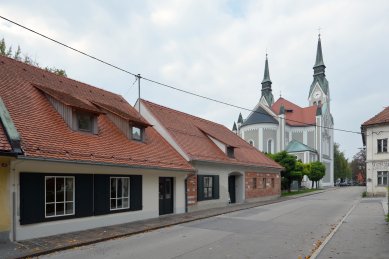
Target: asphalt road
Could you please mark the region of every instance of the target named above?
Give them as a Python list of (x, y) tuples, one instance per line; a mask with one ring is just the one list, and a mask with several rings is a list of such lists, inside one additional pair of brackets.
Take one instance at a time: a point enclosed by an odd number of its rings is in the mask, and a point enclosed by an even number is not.
[(289, 201), (244, 210), (206, 219), (127, 237), (65, 251), (48, 255), (42, 258), (130, 258), (149, 259), (156, 258), (160, 259), (167, 258), (275, 258), (286, 259), (304, 257), (311, 254), (313, 249), (318, 246), (354, 205), (361, 199), (362, 187), (345, 187)]

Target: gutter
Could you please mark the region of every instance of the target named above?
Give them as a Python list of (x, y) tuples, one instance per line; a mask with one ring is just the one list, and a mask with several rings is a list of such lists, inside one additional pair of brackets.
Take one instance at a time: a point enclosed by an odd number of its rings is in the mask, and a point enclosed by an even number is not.
[(143, 169), (163, 170), (164, 171), (186, 172), (195, 172), (195, 169), (185, 169), (167, 168), (148, 166), (133, 166), (129, 165), (112, 163), (100, 162), (93, 162), (78, 160), (66, 160), (50, 158), (36, 157), (18, 156), (17, 158), (21, 160), (40, 161), (52, 162), (67, 163), (85, 165), (92, 165), (109, 166), (113, 166), (126, 168)]
[(246, 168), (254, 168), (262, 170), (262, 169), (266, 169), (277, 170), (281, 171), (285, 168), (280, 167), (280, 168), (268, 166), (257, 166), (249, 164), (228, 163), (225, 163), (217, 161), (201, 160), (191, 160), (188, 162), (192, 162), (196, 163), (197, 162), (211, 164), (221, 164), (227, 166), (240, 166)]

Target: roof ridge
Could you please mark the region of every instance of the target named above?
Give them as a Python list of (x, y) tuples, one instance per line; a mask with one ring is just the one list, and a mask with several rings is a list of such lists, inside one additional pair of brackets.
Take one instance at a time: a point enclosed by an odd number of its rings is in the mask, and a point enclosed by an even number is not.
[(164, 109), (169, 110), (173, 112), (176, 112), (184, 115), (189, 116), (197, 120), (204, 121), (208, 123), (211, 123), (220, 126), (224, 127), (229, 130), (227, 127), (219, 123), (214, 122), (200, 117), (198, 117), (194, 115), (177, 110), (171, 108), (158, 104), (152, 102), (144, 99), (140, 99), (143, 101), (152, 105), (160, 107)]

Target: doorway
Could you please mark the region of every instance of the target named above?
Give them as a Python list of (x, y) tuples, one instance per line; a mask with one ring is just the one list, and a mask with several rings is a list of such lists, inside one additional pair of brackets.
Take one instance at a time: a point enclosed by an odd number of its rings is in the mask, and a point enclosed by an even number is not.
[(159, 215), (161, 215), (173, 213), (173, 196), (173, 178), (171, 177), (160, 177), (159, 180)]
[(236, 186), (235, 188), (236, 176), (234, 175), (229, 175), (228, 180), (228, 188), (230, 199), (230, 203), (236, 203)]

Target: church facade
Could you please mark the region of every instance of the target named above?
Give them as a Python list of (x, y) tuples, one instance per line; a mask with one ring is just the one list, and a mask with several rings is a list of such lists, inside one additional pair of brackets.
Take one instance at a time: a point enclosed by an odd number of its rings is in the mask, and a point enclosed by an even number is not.
[[(334, 123), (330, 110), (330, 91), (328, 82), (325, 75), (325, 68), (322, 51), (320, 35), (319, 36), (316, 57), (316, 61), (314, 67), (313, 81), (308, 89), (308, 106), (302, 107), (282, 97), (275, 101), (272, 92), (272, 83), (270, 79), (269, 66), (267, 56), (265, 63), (264, 76), (262, 82), (261, 98), (249, 116), (245, 120), (239, 113), (238, 123), (233, 125), (233, 130), (242, 138), (262, 152), (271, 153), (276, 153), (285, 150), (289, 153), (294, 155), (304, 163), (316, 161), (321, 161), (326, 167), (326, 173), (320, 183), (321, 186), (333, 186), (334, 182), (334, 165), (333, 156), (334, 136), (333, 127)], [(305, 177), (302, 183), (308, 187), (312, 186), (310, 181)]]

